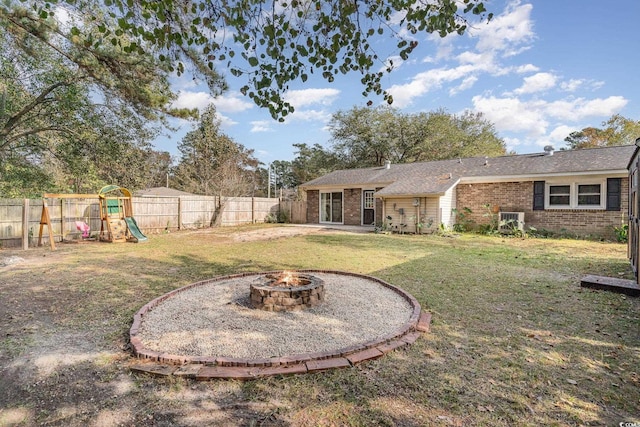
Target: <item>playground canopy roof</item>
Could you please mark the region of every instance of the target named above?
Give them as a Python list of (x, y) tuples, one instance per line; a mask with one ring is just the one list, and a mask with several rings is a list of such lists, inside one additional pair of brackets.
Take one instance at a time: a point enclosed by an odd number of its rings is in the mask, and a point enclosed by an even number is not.
[(99, 197), (103, 198), (106, 197), (106, 194), (120, 190), (124, 196), (129, 198), (133, 196), (132, 195), (131, 193), (128, 189), (115, 185), (109, 185), (102, 187), (98, 193)]

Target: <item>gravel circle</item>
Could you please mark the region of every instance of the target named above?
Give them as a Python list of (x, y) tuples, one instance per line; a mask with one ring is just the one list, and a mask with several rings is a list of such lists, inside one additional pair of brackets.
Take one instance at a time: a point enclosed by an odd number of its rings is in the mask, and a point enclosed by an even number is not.
[(272, 312), (249, 308), (249, 289), (252, 282), (263, 273), (200, 283), (180, 290), (157, 304), (143, 314), (137, 335), (146, 349), (159, 352), (192, 357), (227, 357), (249, 359), (262, 359), (298, 354), (333, 351), (379, 339), (398, 330), (410, 320), (414, 308), (404, 296), (374, 280), (361, 276), (322, 272), (310, 273), (325, 281), (326, 300), (321, 305), (300, 311), (284, 312)]

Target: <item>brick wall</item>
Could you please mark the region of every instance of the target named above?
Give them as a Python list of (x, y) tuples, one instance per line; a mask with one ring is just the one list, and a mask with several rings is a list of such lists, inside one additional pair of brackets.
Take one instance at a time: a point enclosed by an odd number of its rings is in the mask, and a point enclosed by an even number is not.
[(344, 214), (343, 223), (346, 225), (361, 225), (361, 204), (362, 190), (359, 188), (352, 189), (343, 189), (343, 204), (344, 202), (343, 210)]
[(623, 178), (621, 193), (621, 211), (562, 209), (533, 211), (533, 182), (516, 182), (473, 184), (461, 184), (457, 186), (456, 206), (458, 210), (467, 207), (473, 211), (468, 217), (478, 224), (488, 224), (491, 218), (483, 216), (487, 211), (482, 204), (498, 205), (503, 212), (525, 212), (525, 226), (561, 233), (569, 233), (584, 236), (589, 235), (610, 238), (615, 237), (612, 227), (618, 227), (626, 220), (628, 203), (628, 180)]
[(319, 190), (309, 190), (306, 192), (307, 202), (307, 223), (312, 224), (319, 224)]
[[(362, 190), (358, 188), (353, 189), (343, 189), (343, 223), (346, 225), (361, 225), (361, 198)], [(319, 214), (320, 192), (317, 190), (309, 190), (307, 193), (307, 223), (312, 224), (319, 224)]]

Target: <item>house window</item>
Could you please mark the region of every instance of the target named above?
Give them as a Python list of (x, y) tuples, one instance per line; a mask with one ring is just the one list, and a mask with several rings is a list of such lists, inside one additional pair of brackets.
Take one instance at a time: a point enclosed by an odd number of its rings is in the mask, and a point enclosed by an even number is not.
[(331, 223), (342, 223), (342, 214), (343, 196), (342, 192), (324, 192), (320, 194), (320, 222)]
[(576, 209), (580, 208), (597, 209), (605, 209), (603, 196), (605, 187), (604, 182), (575, 182), (567, 184), (553, 184), (547, 183), (546, 202), (547, 209)]
[(364, 209), (374, 209), (374, 191), (365, 191), (364, 194), (364, 200), (363, 205)]
[(601, 206), (601, 184), (590, 184), (584, 185), (580, 184), (578, 187), (578, 206)]
[(571, 185), (549, 185), (549, 206), (556, 207), (566, 207), (570, 206)]

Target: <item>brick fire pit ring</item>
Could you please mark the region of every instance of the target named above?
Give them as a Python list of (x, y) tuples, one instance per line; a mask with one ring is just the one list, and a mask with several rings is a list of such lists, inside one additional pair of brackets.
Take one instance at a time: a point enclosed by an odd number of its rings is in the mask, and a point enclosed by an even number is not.
[(290, 271), (274, 274), (272, 273), (261, 276), (253, 283), (250, 286), (250, 299), (252, 307), (259, 309), (270, 311), (287, 311), (300, 310), (315, 306), (323, 302), (325, 298), (324, 281), (313, 275)]
[(296, 274), (313, 276), (324, 282), (326, 299), (322, 304), (297, 311), (268, 311), (252, 308), (249, 293), (250, 284), (267, 275), (283, 272), (245, 273), (218, 277), (189, 285), (170, 292), (146, 304), (135, 314), (130, 333), (132, 352), (141, 360), (131, 369), (165, 375), (178, 375), (203, 380), (218, 378), (250, 379), (271, 375), (304, 373), (351, 366), (366, 360), (377, 358), (397, 348), (413, 343), (421, 333), (429, 330), (430, 313), (421, 313), (421, 307), (415, 298), (401, 289), (375, 277), (346, 272), (326, 270), (297, 270)]

